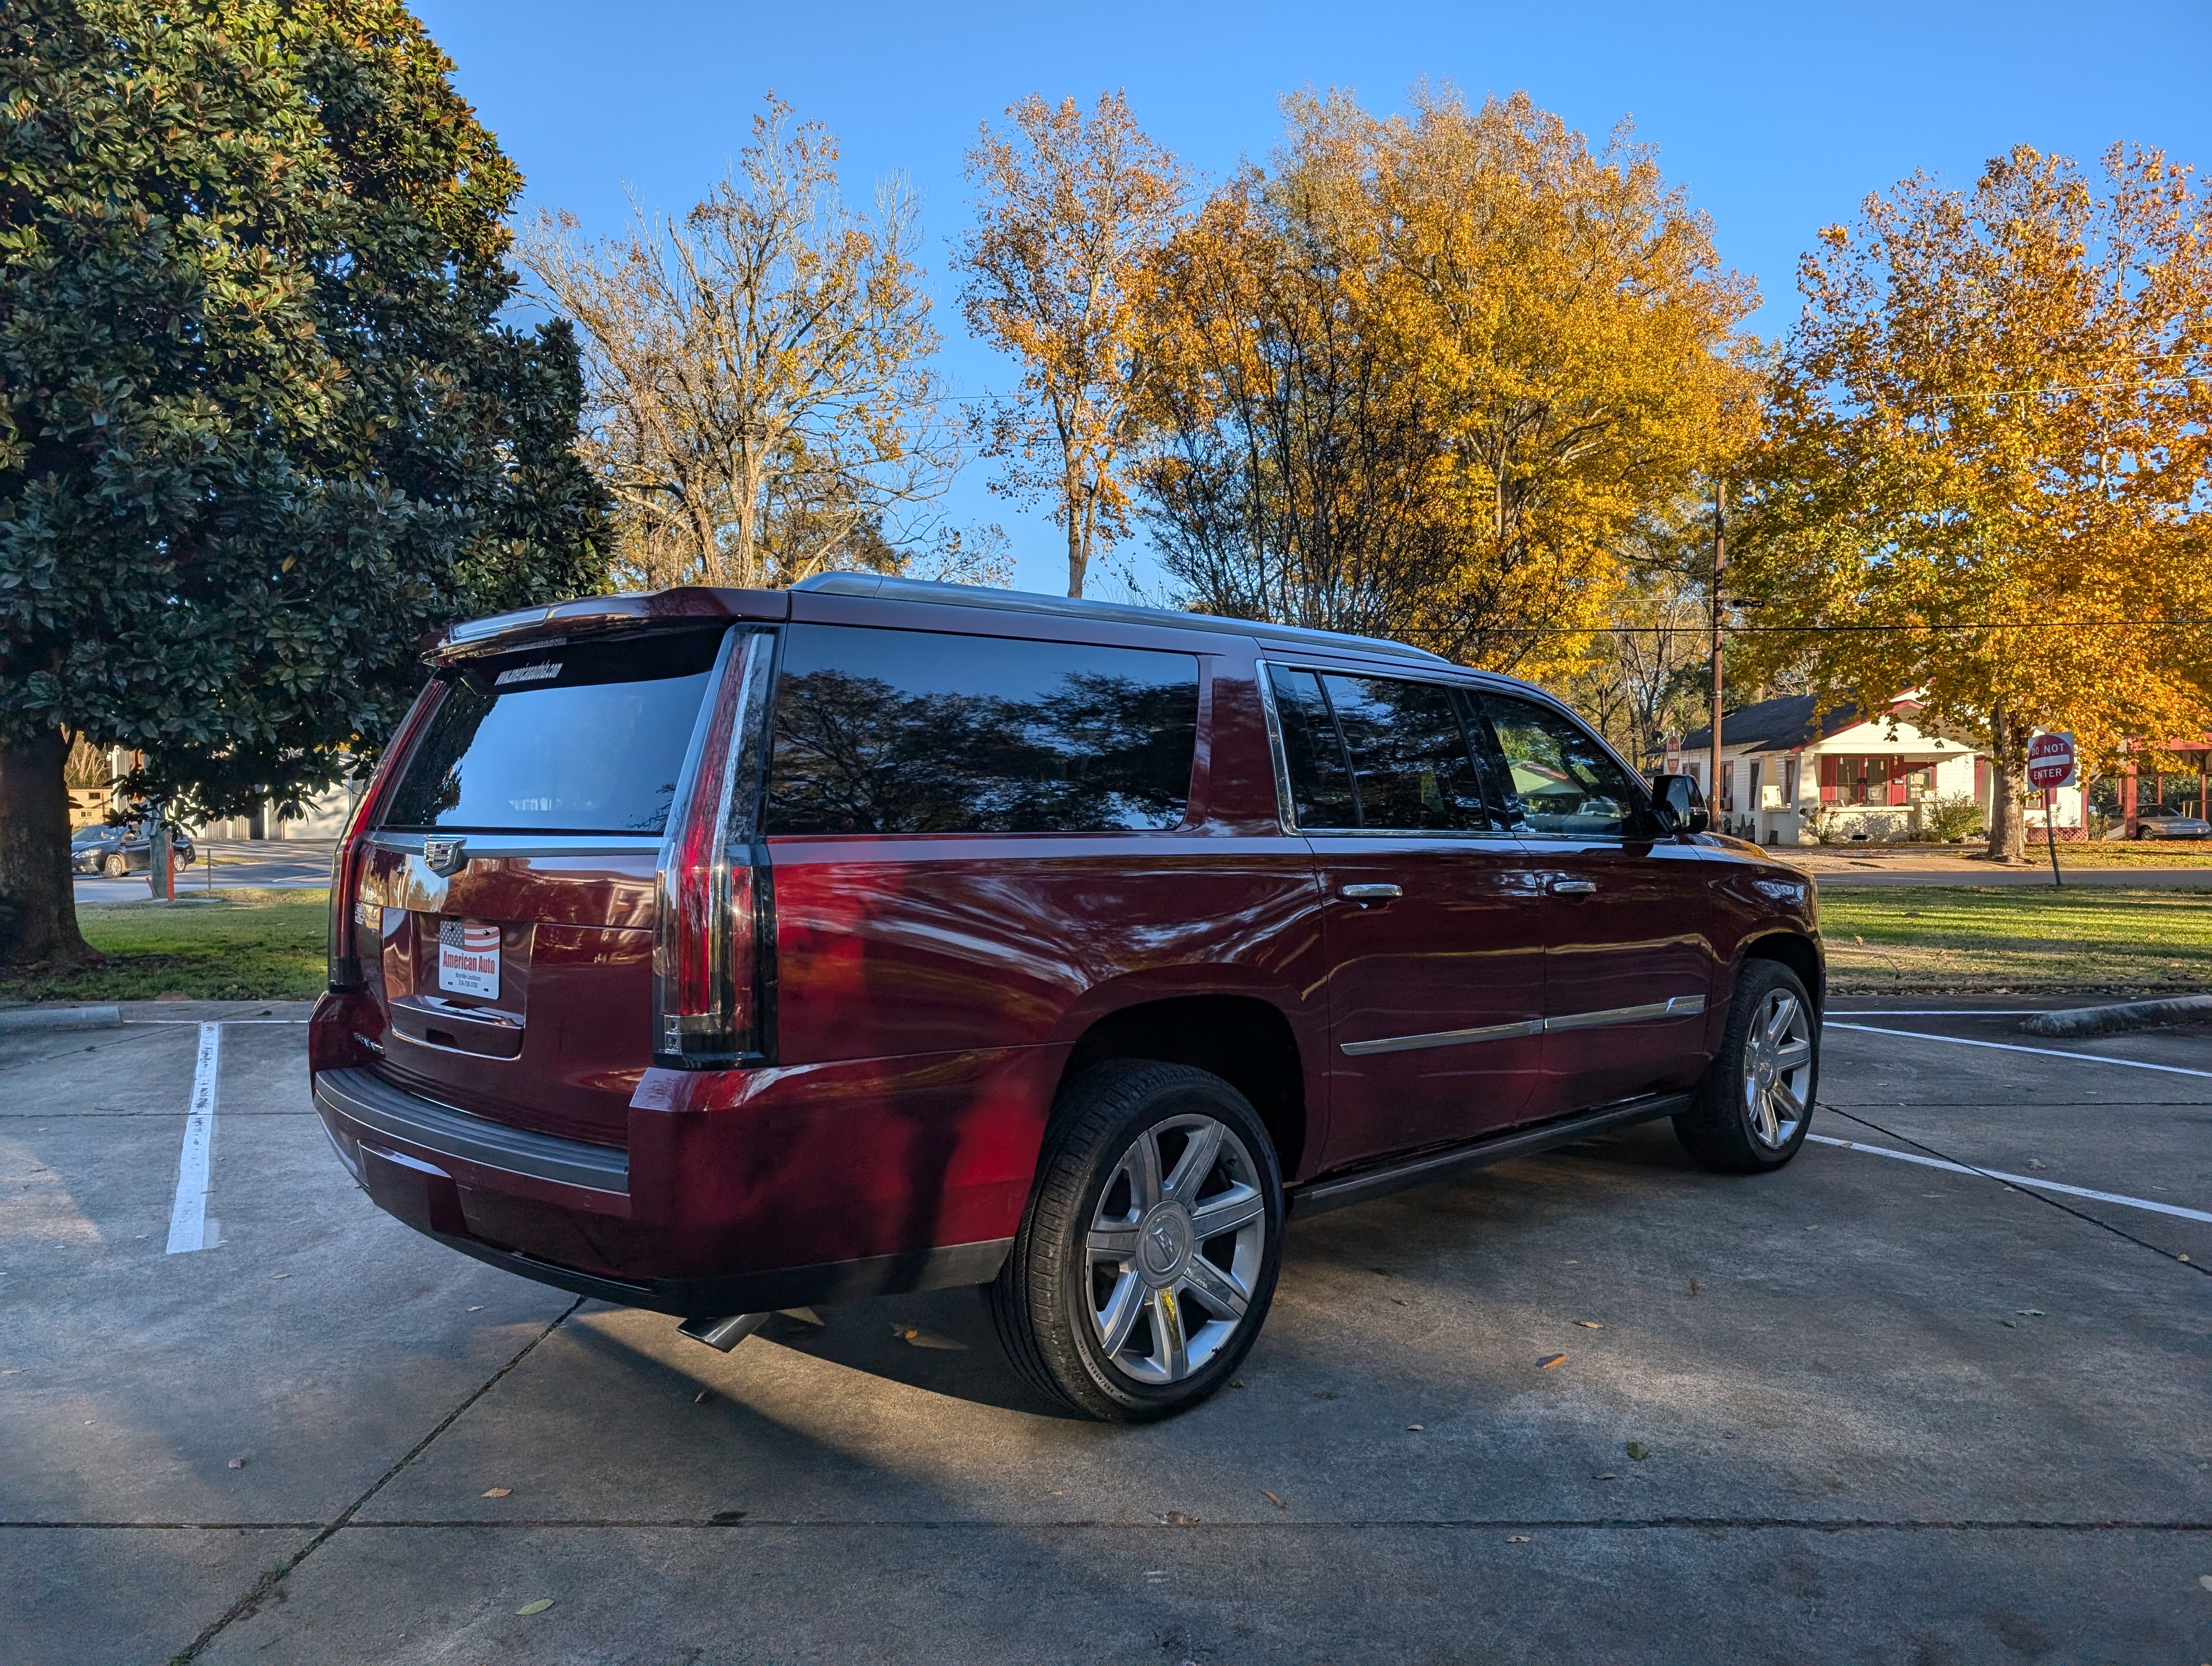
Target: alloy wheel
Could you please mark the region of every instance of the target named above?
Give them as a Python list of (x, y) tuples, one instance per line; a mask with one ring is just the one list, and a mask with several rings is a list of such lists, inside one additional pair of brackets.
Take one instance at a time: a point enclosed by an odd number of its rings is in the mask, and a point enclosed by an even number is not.
[(1204, 1367), (1233, 1337), (1247, 1316), (1265, 1258), (1267, 1219), (1261, 1172), (1237, 1132), (1208, 1116), (1187, 1115), (1166, 1120), (1140, 1132), (1110, 1170), (1087, 1234), (1087, 1306), (1094, 1336), (1109, 1364), (1134, 1381), (1154, 1385), (1179, 1382)]
[(1781, 1151), (1795, 1138), (1807, 1115), (1813, 1076), (1813, 1048), (1810, 1015), (1804, 1002), (1788, 989), (1770, 990), (1756, 1012), (1745, 1046), (1742, 1090), (1747, 1123), (1754, 1140), (1768, 1151)]

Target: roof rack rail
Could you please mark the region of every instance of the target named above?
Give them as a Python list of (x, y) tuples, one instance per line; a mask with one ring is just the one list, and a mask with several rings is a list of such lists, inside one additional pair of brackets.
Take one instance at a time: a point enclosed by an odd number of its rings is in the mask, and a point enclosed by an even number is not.
[(1431, 651), (1388, 640), (1268, 623), (1024, 592), (908, 579), (872, 574), (837, 571), (816, 574), (791, 587), (797, 591), (858, 597), (935, 603), (997, 611), (1136, 623), (1237, 635), (1282, 645), (1361, 652), (1413, 659), (1430, 663), (1451, 663)]

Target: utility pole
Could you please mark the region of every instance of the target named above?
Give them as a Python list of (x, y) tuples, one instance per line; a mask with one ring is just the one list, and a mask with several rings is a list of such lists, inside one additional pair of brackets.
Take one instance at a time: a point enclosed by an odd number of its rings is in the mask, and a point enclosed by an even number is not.
[(1709, 791), (1711, 800), (1711, 814), (1717, 819), (1719, 814), (1722, 774), (1723, 669), (1723, 586), (1726, 559), (1725, 539), (1725, 480), (1717, 476), (1711, 585), (1711, 691)]

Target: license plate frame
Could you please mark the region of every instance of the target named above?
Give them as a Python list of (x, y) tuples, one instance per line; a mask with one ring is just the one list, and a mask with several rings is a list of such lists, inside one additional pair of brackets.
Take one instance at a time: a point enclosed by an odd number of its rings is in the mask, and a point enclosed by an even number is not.
[(486, 922), (441, 918), (438, 927), (437, 984), (440, 993), (492, 1000), (500, 998), (501, 935), (500, 927)]

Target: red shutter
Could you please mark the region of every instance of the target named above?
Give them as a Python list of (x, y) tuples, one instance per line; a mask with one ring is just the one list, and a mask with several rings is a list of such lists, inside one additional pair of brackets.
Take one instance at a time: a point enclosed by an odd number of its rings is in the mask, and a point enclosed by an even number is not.
[(1819, 793), (1820, 800), (1825, 802), (1834, 802), (1838, 797), (1838, 760), (1833, 756), (1823, 756), (1819, 758)]
[(1989, 767), (1986, 758), (1978, 757), (1975, 761), (1975, 793), (1978, 802), (1987, 800), (1989, 785)]

